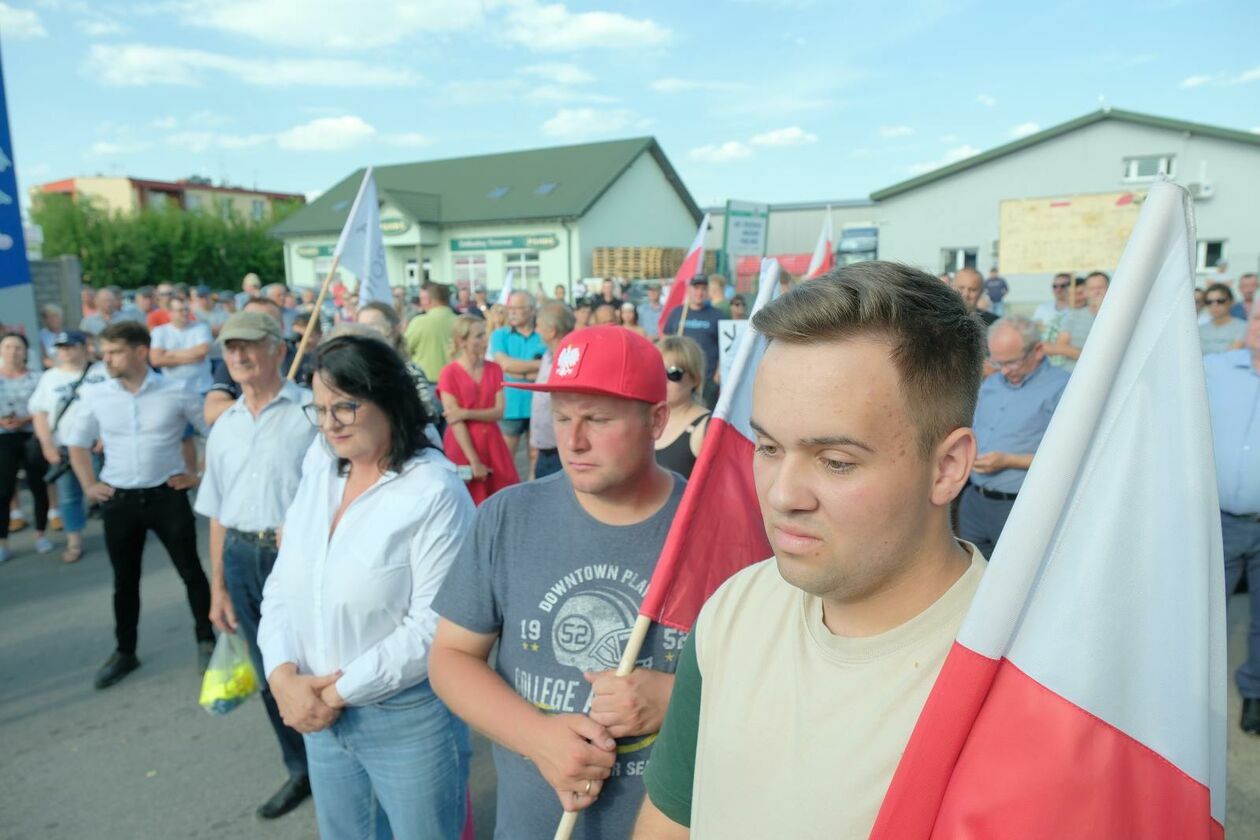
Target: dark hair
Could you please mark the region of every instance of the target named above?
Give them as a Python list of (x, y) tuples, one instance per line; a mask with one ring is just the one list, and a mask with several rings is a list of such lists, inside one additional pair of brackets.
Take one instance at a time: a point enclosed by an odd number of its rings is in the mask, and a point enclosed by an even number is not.
[(1101, 276), (1109, 285), (1110, 279), (1107, 273), (1100, 270), (1094, 270), (1089, 273), (1086, 277), (1087, 281), (1089, 277), (1096, 276)]
[(729, 303), (733, 305), (736, 301), (742, 305), (747, 306), (747, 302), (745, 298), (742, 294), (735, 294), (731, 299)]
[[(343, 335), (325, 341), (317, 351), (312, 377), (322, 375), (331, 386), (357, 399), (371, 402), (384, 412), (390, 424), (390, 446), (385, 461), (389, 469), (400, 470), (410, 458), (423, 449), (432, 445), (423, 431), (432, 421), (419, 398), (415, 382), (402, 359), (389, 345), (380, 339), (353, 335)], [(344, 459), (339, 459), (339, 470), (344, 474), (350, 464)]]
[(269, 298), (260, 296), (255, 296), (248, 299), (241, 308), (242, 310), (246, 307), (252, 304), (261, 304), (274, 310), (277, 316), (276, 319), (278, 323), (283, 323), (282, 315), (284, 310), (279, 304)]
[(149, 330), (144, 326), (137, 322), (129, 320), (123, 320), (110, 324), (99, 333), (98, 338), (101, 341), (121, 342), (132, 348), (143, 346), (147, 348), (151, 346), (151, 336)]
[(27, 337), (22, 333), (15, 331), (7, 331), (0, 335), (0, 342), (11, 337), (19, 339), (23, 344), (28, 353), (30, 348), (30, 343)]
[(794, 344), (818, 344), (871, 336), (886, 338), (892, 346), (891, 359), (899, 374), (911, 415), (917, 426), (920, 451), (926, 457), (953, 430), (972, 425), (985, 353), (985, 329), (980, 320), (968, 312), (959, 295), (935, 277), (905, 265), (882, 261), (868, 261), (837, 268), (817, 279), (806, 282), (762, 307), (753, 318), (753, 326), (770, 340)]
[(1227, 298), (1231, 303), (1234, 299), (1234, 296), (1232, 290), (1227, 284), (1221, 283), (1211, 283), (1204, 291), (1205, 296), (1215, 291), (1224, 293)]
[(450, 289), (446, 285), (430, 281), (423, 284), (422, 287), (437, 304), (442, 305), (448, 305), (450, 298)]

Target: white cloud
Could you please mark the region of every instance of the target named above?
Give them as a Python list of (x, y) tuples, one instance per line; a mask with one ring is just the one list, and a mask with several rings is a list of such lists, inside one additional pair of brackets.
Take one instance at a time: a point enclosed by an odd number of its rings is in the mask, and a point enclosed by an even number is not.
[(895, 126), (885, 126), (880, 128), (879, 132), (882, 137), (888, 138), (892, 138), (910, 136), (914, 134), (914, 129), (908, 126), (901, 125)]
[(1227, 84), (1242, 84), (1260, 80), (1260, 66), (1257, 66), (1243, 72), (1227, 81)]
[(427, 135), (417, 132), (401, 132), (382, 135), (381, 140), (387, 144), (402, 148), (418, 148), (431, 145), (435, 142), (432, 138)]
[(572, 52), (586, 49), (635, 50), (660, 46), (671, 40), (671, 30), (649, 19), (635, 19), (616, 12), (571, 12), (564, 5), (557, 3), (543, 5), (531, 0), (514, 0), (502, 27), (506, 38), (531, 50), (543, 52)]
[(1221, 73), (1211, 74), (1196, 74), (1183, 79), (1177, 86), (1181, 89), (1191, 89), (1207, 85), (1220, 86), (1232, 86), (1244, 84), (1260, 80), (1260, 65), (1236, 74)]
[(90, 37), (96, 38), (122, 34), (128, 31), (127, 27), (118, 21), (107, 18), (82, 18), (75, 21), (76, 27), (82, 32)]
[(594, 76), (582, 68), (572, 63), (543, 63), (522, 67), (517, 71), (522, 74), (537, 76), (559, 85), (573, 85), (587, 83), (594, 80)]
[(910, 173), (914, 175), (919, 175), (979, 154), (981, 150), (968, 144), (948, 150), (941, 160), (913, 164), (908, 168)]
[(818, 135), (805, 131), (797, 125), (773, 130), (753, 136), (750, 141), (751, 145), (775, 147), (798, 146), (812, 144), (818, 141)]
[(1022, 138), (1037, 133), (1040, 129), (1039, 123), (1029, 121), (1014, 126), (1011, 131), (1011, 136), (1015, 138)]
[(1190, 89), (1210, 83), (1219, 77), (1211, 75), (1199, 74), (1193, 75), (1184, 79), (1179, 83), (1178, 87), (1182, 89)]
[(670, 94), (699, 91), (712, 92), (727, 92), (741, 90), (746, 86), (739, 83), (727, 81), (684, 79), (680, 78), (662, 78), (653, 81), (649, 86), (654, 92)]
[(732, 140), (719, 144), (710, 144), (691, 149), (688, 154), (692, 160), (709, 163), (725, 163), (749, 157), (752, 152), (749, 146), (739, 141)]
[(991, 108), (997, 106), (997, 100), (992, 96), (985, 94), (980, 94), (976, 97), (976, 101), (985, 106)]
[(643, 127), (644, 122), (636, 119), (634, 113), (628, 109), (607, 109), (577, 108), (575, 109), (561, 109), (540, 126), (541, 133), (552, 138), (575, 141), (601, 135), (622, 132), (632, 127)]
[(182, 0), (176, 4), (185, 23), (246, 36), (266, 44), (313, 49), (365, 50), (412, 41), (417, 34), (458, 32), (475, 28), (483, 22), (482, 4), (465, 0), (375, 0), (365, 3), (354, 0), (322, 0), (316, 5), (297, 0)]
[(358, 116), (346, 115), (347, 116), (319, 118), (279, 133), (276, 137), (277, 145), (283, 149), (299, 151), (332, 151), (350, 148), (376, 135), (376, 129)]
[(206, 51), (139, 44), (112, 45), (96, 44), (91, 47), (84, 66), (87, 74), (107, 85), (116, 86), (176, 85), (196, 86), (208, 75), (220, 74), (234, 77), (248, 86), (279, 87), (305, 85), (329, 87), (397, 87), (417, 84), (421, 78), (410, 70), (365, 64), (356, 60), (334, 59), (266, 59), (244, 58)]
[(47, 33), (37, 13), (31, 10), (16, 8), (0, 1), (0, 33), (6, 38), (17, 40), (24, 40), (45, 37)]
[(95, 156), (105, 156), (131, 154), (146, 150), (152, 147), (152, 143), (145, 141), (99, 141), (92, 144), (88, 150), (88, 154)]

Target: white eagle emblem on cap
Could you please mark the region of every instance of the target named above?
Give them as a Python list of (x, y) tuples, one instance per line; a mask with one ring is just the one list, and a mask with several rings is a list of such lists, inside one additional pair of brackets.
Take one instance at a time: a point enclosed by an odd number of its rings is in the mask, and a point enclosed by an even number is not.
[(559, 354), (556, 361), (556, 375), (559, 377), (567, 377), (573, 375), (580, 360), (581, 352), (579, 348), (571, 345), (563, 349)]

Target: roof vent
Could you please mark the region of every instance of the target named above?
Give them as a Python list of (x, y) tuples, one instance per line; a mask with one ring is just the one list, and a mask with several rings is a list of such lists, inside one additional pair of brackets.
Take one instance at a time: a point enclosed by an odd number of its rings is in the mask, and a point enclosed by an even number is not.
[(557, 188), (558, 184), (554, 182), (548, 182), (539, 185), (535, 190), (535, 194), (541, 196), (545, 196), (550, 194)]
[(350, 204), (350, 200), (346, 199), (338, 202), (332, 207), (333, 212), (340, 212), (348, 208)]
[(511, 187), (504, 186), (494, 187), (488, 194), (487, 197), (491, 199), (498, 199), (504, 197), (509, 191)]

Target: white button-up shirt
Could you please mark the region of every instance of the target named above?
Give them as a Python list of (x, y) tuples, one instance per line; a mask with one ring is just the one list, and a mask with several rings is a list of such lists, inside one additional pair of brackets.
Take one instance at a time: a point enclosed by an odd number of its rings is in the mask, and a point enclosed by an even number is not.
[(422, 682), (427, 676), (427, 658), (436, 629), (437, 615), (430, 605), (473, 523), (474, 505), (453, 464), (437, 451), (425, 448), (397, 472), (388, 472), (349, 505), (330, 538), (331, 523), (344, 495), (346, 478), (337, 474), (337, 463), (320, 436), (313, 444), (299, 488), (286, 516), (280, 553), (265, 585), (258, 642), (268, 676), (282, 663), (294, 662), (301, 674), (322, 675), (342, 671), (336, 688), (349, 705), (367, 705)]
[(276, 529), (283, 523), (285, 515), (297, 492), (302, 473), (302, 462), (317, 431), (303, 414), (303, 407), (311, 402), (311, 392), (285, 380), (279, 392), (255, 417), (241, 397), (222, 414), (211, 429), (206, 445), (205, 472), (197, 494), (195, 509), (197, 513), (216, 519), (227, 528), (250, 532)]
[(104, 443), (106, 461), (99, 480), (116, 488), (129, 489), (154, 487), (187, 470), (180, 447), (189, 423), (203, 435), (206, 430), (201, 400), (185, 390), (181, 385), (150, 370), (139, 390), (133, 394), (115, 378), (80, 389), (80, 406), (71, 425), (60, 430), (66, 446), (90, 448), (98, 438)]

